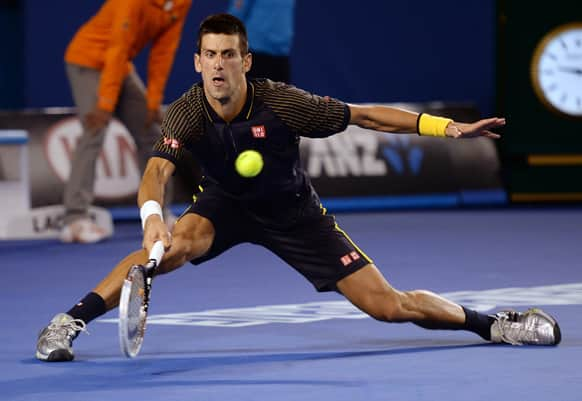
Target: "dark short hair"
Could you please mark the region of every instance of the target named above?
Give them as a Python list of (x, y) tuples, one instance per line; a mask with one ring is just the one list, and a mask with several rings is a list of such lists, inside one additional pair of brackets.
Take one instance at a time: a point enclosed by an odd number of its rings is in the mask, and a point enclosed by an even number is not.
[(200, 55), (202, 37), (206, 34), (215, 34), (238, 35), (239, 37), (240, 50), (242, 55), (246, 55), (248, 52), (248, 39), (246, 29), (243, 22), (230, 14), (222, 13), (211, 15), (204, 19), (200, 25), (198, 33), (197, 44), (197, 51)]

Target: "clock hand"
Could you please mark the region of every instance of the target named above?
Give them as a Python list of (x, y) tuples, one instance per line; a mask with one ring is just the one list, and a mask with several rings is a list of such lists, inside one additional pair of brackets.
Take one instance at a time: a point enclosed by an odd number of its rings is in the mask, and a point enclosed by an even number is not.
[(557, 66), (560, 71), (571, 73), (582, 76), (582, 68)]

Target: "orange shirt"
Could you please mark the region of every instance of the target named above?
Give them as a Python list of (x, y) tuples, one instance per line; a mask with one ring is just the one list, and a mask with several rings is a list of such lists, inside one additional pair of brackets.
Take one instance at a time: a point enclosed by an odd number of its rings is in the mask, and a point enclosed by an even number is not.
[(70, 43), (65, 54), (65, 62), (101, 70), (101, 74), (98, 92), (98, 108), (112, 112), (115, 108), (123, 81), (133, 67), (131, 62), (146, 45), (151, 42), (148, 64), (147, 97), (148, 108), (156, 110), (161, 104), (166, 83), (180, 39), (182, 28), (192, 0), (107, 0), (96, 14), (80, 28)]

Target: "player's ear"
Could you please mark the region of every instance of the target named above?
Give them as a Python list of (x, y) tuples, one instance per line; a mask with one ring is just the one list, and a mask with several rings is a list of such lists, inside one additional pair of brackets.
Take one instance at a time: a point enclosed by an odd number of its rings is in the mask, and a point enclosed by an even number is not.
[(194, 56), (194, 64), (196, 72), (201, 73), (202, 69), (200, 59), (200, 55), (197, 53), (195, 53)]
[(249, 72), (251, 68), (252, 64), (252, 53), (248, 52), (243, 58), (243, 69), (245, 73)]

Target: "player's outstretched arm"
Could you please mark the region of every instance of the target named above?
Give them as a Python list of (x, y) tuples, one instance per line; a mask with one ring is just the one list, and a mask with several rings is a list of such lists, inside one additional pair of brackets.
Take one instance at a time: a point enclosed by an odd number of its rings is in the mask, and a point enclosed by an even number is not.
[(479, 120), (473, 123), (466, 123), (452, 122), (447, 125), (445, 133), (447, 137), (460, 138), (471, 138), (483, 136), (494, 139), (500, 138), (500, 135), (493, 132), (490, 130), (502, 127), (505, 125), (505, 118), (500, 118), (495, 117)]
[(472, 123), (461, 123), (445, 118), (433, 116), (423, 113), (421, 114), (388, 106), (370, 105), (357, 105), (349, 104), (350, 112), (350, 124), (354, 124), (363, 128), (392, 133), (413, 133), (417, 132), (422, 135), (433, 136), (445, 136), (455, 138), (470, 138), (482, 136), (497, 139), (499, 135), (490, 130), (504, 126), (506, 119), (497, 117), (480, 120)]
[(357, 105), (349, 104), (350, 112), (350, 123), (367, 129), (371, 129), (384, 132), (399, 133), (412, 133), (416, 132), (416, 125), (418, 117), (418, 113), (387, 106), (365, 105)]
[(157, 157), (151, 157), (147, 163), (138, 193), (138, 205), (140, 208), (140, 215), (144, 231), (143, 240), (143, 246), (149, 253), (155, 241), (160, 240), (164, 243), (164, 248), (169, 249), (171, 238), (166, 225), (163, 221), (162, 214), (162, 209), (164, 196), (165, 186), (175, 170), (175, 165), (168, 160)]

